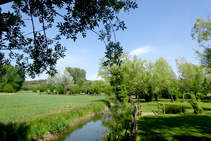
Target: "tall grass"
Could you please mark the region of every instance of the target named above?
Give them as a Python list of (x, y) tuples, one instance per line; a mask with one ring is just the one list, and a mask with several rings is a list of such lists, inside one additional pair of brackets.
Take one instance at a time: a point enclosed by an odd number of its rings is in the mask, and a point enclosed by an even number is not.
[(166, 114), (172, 114), (185, 113), (186, 109), (187, 108), (183, 105), (179, 105), (171, 104), (172, 105), (167, 105), (165, 106), (165, 110)]

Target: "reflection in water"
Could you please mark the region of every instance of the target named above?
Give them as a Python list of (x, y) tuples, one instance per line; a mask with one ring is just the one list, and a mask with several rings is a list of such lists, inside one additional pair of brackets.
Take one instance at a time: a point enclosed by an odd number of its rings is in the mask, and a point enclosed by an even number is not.
[(102, 123), (102, 116), (95, 116), (89, 120), (78, 125), (72, 128), (71, 128), (63, 133), (58, 139), (54, 140), (55, 141), (93, 141), (102, 140), (102, 135), (108, 131), (109, 129), (103, 126)]

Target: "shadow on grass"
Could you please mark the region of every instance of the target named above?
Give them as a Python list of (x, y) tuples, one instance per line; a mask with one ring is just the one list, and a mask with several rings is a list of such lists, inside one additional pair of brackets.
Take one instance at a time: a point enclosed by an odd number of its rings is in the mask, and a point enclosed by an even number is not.
[(14, 123), (10, 123), (6, 124), (0, 123), (0, 140), (3, 141), (22, 141), (27, 140), (27, 138), (30, 127), (25, 123), (18, 124)]
[(182, 140), (186, 141), (197, 140), (202, 140), (206, 141), (211, 140), (211, 132), (210, 128), (211, 124), (211, 116), (201, 115), (189, 115), (175, 116), (169, 115), (171, 116), (164, 115), (166, 116), (140, 116), (138, 120), (138, 136), (139, 136), (141, 140), (150, 140), (169, 141), (173, 140), (177, 141)]

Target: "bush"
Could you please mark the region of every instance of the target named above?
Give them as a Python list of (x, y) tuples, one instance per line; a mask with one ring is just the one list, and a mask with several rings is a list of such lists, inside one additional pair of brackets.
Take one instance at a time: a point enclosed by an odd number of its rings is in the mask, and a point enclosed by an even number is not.
[(200, 114), (203, 113), (203, 110), (199, 105), (197, 101), (192, 99), (192, 100), (189, 101), (189, 102), (194, 110), (195, 115), (196, 114)]
[(13, 92), (13, 86), (10, 84), (6, 84), (4, 87), (4, 92), (11, 93)]
[(211, 97), (203, 97), (205, 98), (201, 99), (201, 102), (206, 103), (211, 103)]
[(64, 93), (66, 94), (70, 93), (68, 94), (73, 94), (73, 89), (75, 85), (76, 84), (71, 84), (67, 85), (64, 89)]
[(42, 84), (40, 88), (40, 92), (47, 92), (47, 89), (45, 84)]
[(203, 99), (207, 96), (206, 95), (202, 93), (197, 93), (196, 96), (197, 101), (198, 100)]
[(31, 90), (35, 93), (37, 93), (37, 89), (35, 88)]
[(194, 94), (191, 94), (191, 100), (189, 100), (189, 102), (194, 110), (195, 115), (196, 114), (200, 114), (203, 113), (203, 110), (199, 105)]
[(78, 84), (75, 84), (73, 88), (73, 92), (76, 94), (79, 94), (80, 92), (80, 88)]
[(64, 91), (64, 87), (61, 85), (59, 85), (59, 86), (55, 88), (56, 92), (60, 93), (61, 95)]
[(186, 111), (186, 107), (183, 105), (167, 105), (166, 104), (165, 109), (166, 114), (173, 114), (184, 113)]
[(50, 86), (49, 91), (52, 93), (54, 93), (54, 89), (56, 89), (52, 86)]
[(55, 115), (55, 117), (51, 120), (50, 121), (49, 126), (48, 124), (49, 131), (53, 134), (63, 131), (68, 127), (70, 126), (70, 124), (69, 120), (65, 119), (66, 118), (61, 115)]

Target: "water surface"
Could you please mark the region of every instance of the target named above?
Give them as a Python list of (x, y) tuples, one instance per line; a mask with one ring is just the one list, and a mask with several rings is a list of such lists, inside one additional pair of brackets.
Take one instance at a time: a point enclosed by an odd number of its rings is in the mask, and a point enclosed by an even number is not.
[(59, 136), (59, 138), (53, 141), (98, 141), (102, 140), (102, 135), (108, 131), (109, 130), (108, 128), (103, 126), (102, 123), (102, 119), (106, 117), (105, 116), (101, 116), (97, 115), (98, 116), (95, 116), (89, 120), (71, 128), (66, 131)]

